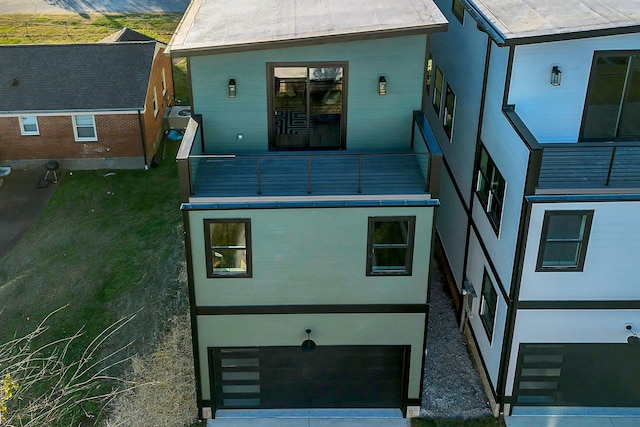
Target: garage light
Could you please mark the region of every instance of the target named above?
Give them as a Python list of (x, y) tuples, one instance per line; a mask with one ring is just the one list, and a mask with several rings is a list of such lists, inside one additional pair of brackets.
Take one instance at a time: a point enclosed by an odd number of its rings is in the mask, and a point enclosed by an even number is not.
[(314, 351), (316, 347), (316, 343), (312, 340), (310, 338), (311, 329), (306, 329), (307, 337), (307, 339), (302, 343), (301, 347), (303, 352), (309, 352)]
[(627, 324), (626, 326), (626, 330), (630, 332), (631, 335), (627, 338), (627, 343), (631, 345), (638, 346), (640, 345), (640, 339), (637, 334), (633, 329), (632, 325), (631, 324)]

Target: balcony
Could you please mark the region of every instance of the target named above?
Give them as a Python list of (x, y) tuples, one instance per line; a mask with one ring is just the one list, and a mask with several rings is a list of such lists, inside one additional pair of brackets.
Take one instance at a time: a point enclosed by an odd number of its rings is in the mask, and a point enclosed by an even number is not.
[(621, 193), (638, 192), (640, 188), (640, 142), (614, 142), (592, 143), (575, 142), (567, 143), (541, 143), (533, 135), (515, 111), (515, 106), (507, 106), (504, 110), (505, 115), (523, 141), (531, 151), (534, 162), (540, 162), (540, 170), (535, 190), (535, 194), (579, 194), (602, 193)]
[(192, 119), (187, 127), (177, 158), (180, 174), (181, 196), (183, 202), (198, 203), (286, 202), (303, 200), (321, 202), (331, 201), (388, 200), (429, 200), (436, 197), (441, 155), (422, 113), (415, 112), (413, 134), (404, 151), (389, 153), (358, 153), (342, 151), (298, 152), (289, 153), (267, 152), (244, 154), (208, 154), (202, 149), (204, 143), (198, 122)]

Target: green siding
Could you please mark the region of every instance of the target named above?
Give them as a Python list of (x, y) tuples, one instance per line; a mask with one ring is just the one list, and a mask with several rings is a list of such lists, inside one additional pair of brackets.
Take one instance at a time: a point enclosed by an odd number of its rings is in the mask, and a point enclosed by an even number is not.
[[(225, 153), (267, 150), (268, 142), (267, 81), (267, 62), (348, 62), (347, 103), (347, 150), (359, 151), (372, 150), (408, 149), (410, 143), (412, 111), (420, 109), (421, 101), (426, 35), (412, 36), (330, 44), (322, 44), (291, 48), (192, 57), (190, 61), (194, 112), (203, 115), (204, 132), (208, 149), (212, 152)], [(388, 85), (387, 96), (379, 96), (377, 91), (378, 77), (385, 74)], [(228, 98), (227, 85), (230, 77), (235, 78), (237, 85), (237, 97), (233, 99)], [(242, 133), (245, 139), (241, 142), (237, 141), (237, 133)]]
[(202, 394), (204, 399), (210, 399), (210, 391), (207, 347), (298, 346), (306, 339), (305, 328), (312, 328), (312, 337), (318, 346), (331, 345), (411, 345), (410, 376), (408, 395), (410, 399), (419, 397), (423, 350), (425, 314), (309, 314), (304, 315), (214, 316), (198, 316), (198, 327)]
[[(433, 207), (403, 207), (397, 208), (286, 209), (189, 211), (193, 271), (196, 299), (198, 306), (317, 304), (412, 304), (426, 302), (433, 214)], [(369, 216), (401, 216), (416, 215), (416, 231), (413, 262), (413, 275), (407, 276), (366, 277), (367, 224)], [(251, 218), (253, 278), (206, 278), (205, 244), (203, 220), (216, 218)]]

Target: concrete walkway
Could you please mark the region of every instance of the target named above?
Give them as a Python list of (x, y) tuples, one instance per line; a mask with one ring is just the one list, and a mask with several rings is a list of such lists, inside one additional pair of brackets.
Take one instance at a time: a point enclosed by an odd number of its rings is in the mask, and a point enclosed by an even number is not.
[(610, 417), (604, 416), (600, 417), (596, 416), (511, 416), (505, 418), (506, 427), (636, 427), (640, 426), (640, 417)]

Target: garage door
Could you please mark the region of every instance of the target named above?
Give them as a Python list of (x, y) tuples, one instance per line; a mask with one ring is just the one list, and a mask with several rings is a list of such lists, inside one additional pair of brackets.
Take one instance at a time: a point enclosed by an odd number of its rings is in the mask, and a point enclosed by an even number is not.
[(640, 406), (640, 347), (622, 343), (592, 344), (520, 344), (519, 357), (514, 390), (515, 404), (521, 406), (636, 407)]
[(277, 409), (314, 408), (401, 408), (405, 399), (405, 377), (408, 372), (409, 347), (401, 346), (318, 346), (313, 352), (303, 352), (300, 347), (222, 348), (210, 348), (210, 365), (213, 369), (212, 388), (216, 409), (247, 408)]

